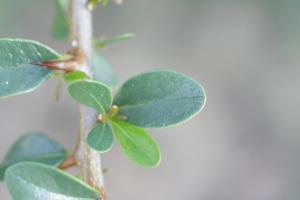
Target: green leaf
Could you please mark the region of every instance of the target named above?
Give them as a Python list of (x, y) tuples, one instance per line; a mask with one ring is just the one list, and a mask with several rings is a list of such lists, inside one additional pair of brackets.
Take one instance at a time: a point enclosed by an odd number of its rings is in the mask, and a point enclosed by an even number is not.
[(158, 144), (154, 140), (144, 129), (122, 121), (116, 121), (111, 121), (114, 132), (120, 144), (123, 151), (128, 158), (133, 161), (137, 164), (144, 167), (153, 167), (158, 166), (161, 160), (160, 150)]
[(104, 40), (99, 38), (100, 39), (95, 39), (94, 42), (95, 47), (100, 48), (105, 48), (115, 43), (126, 40), (131, 39), (136, 37), (136, 34), (134, 33), (123, 33), (125, 34), (118, 35), (108, 39)]
[(94, 78), (99, 81), (104, 83), (110, 86), (116, 85), (118, 80), (116, 72), (113, 69), (110, 64), (105, 57), (103, 57), (100, 53), (96, 53), (95, 51), (93, 58), (92, 64), (94, 71)]
[(99, 112), (104, 114), (105, 113), (111, 108), (112, 104), (112, 95), (108, 87), (96, 81), (90, 80), (82, 80), (80, 81), (75, 81), (70, 84), (68, 89), (71, 96), (80, 103), (88, 106), (93, 108)]
[(88, 7), (88, 8), (92, 10), (93, 9), (94, 9), (99, 5), (97, 4), (101, 4), (105, 6), (109, 3), (109, 0), (89, 0)]
[(12, 166), (7, 170), (5, 174), (5, 178), (6, 184), (14, 200), (60, 200), (96, 200), (100, 198), (100, 195), (97, 191), (78, 179), (73, 177), (66, 173), (53, 167), (37, 163), (27, 162), (23, 162)]
[(113, 143), (113, 135), (111, 127), (106, 123), (101, 123), (91, 130), (91, 131), (88, 136), (87, 141), (90, 146), (94, 149), (102, 153), (107, 152), (110, 150), (111, 150)]
[(38, 132), (34, 133), (30, 133), (25, 135), (16, 141), (16, 142), (9, 150), (4, 159), (0, 164), (0, 180), (3, 180), (4, 176), (4, 173), (8, 167), (18, 162), (25, 161), (31, 161), (38, 162), (50, 165), (57, 166), (67, 157), (67, 153), (65, 149), (58, 143), (50, 138), (46, 135)]
[(166, 127), (179, 124), (191, 118), (201, 111), (204, 106), (206, 98), (204, 90), (196, 81), (185, 75), (173, 71), (165, 70), (158, 71), (154, 71), (146, 73), (133, 77), (125, 83), (123, 85), (116, 95), (114, 102), (115, 105), (119, 106), (120, 110), (120, 114), (128, 117), (128, 122), (142, 127), (151, 128), (157, 128)]
[(52, 34), (54, 38), (59, 39), (66, 39), (69, 37), (70, 31), (69, 20), (68, 22), (67, 12), (69, 5), (69, 0), (55, 0), (55, 15), (52, 27)]
[(52, 70), (39, 66), (33, 64), (38, 64), (43, 61), (48, 60), (59, 59), (59, 54), (47, 47), (37, 42), (28, 40), (12, 39), (0, 39), (0, 99), (10, 96), (24, 93), (29, 92), (35, 89), (51, 76)]
[(64, 74), (64, 79), (67, 81), (73, 81), (85, 79), (89, 79), (88, 75), (85, 73), (81, 71), (73, 71), (75, 72), (71, 72)]

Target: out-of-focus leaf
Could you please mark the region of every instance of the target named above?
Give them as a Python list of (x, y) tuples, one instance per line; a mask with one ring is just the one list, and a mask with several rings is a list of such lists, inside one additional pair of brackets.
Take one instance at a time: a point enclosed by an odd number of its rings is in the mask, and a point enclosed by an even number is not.
[(94, 78), (99, 81), (104, 83), (110, 86), (113, 86), (117, 84), (118, 78), (116, 73), (113, 69), (108, 61), (104, 56), (99, 53), (95, 52), (93, 58), (92, 64), (94, 71)]
[(134, 33), (123, 33), (125, 34), (118, 35), (111, 38), (105, 40), (103, 39), (95, 39), (94, 42), (95, 47), (100, 48), (105, 48), (115, 43), (121, 42), (122, 41), (131, 39), (136, 37), (136, 34)]
[(10, 166), (16, 163), (24, 161), (32, 161), (46, 164), (56, 166), (60, 164), (67, 156), (67, 152), (64, 147), (46, 135), (38, 132), (34, 133), (30, 133), (25, 135), (18, 140), (13, 145), (9, 150), (4, 159), (0, 164), (0, 180), (3, 180), (6, 169)]
[(89, 0), (88, 7), (88, 8), (92, 10), (93, 9), (94, 9), (100, 4), (104, 5), (104, 6), (108, 4), (110, 0)]
[(67, 12), (70, 0), (54, 0), (55, 6), (55, 15), (52, 27), (52, 34), (54, 38), (59, 39), (66, 39), (69, 37), (70, 31), (69, 23), (67, 15)]

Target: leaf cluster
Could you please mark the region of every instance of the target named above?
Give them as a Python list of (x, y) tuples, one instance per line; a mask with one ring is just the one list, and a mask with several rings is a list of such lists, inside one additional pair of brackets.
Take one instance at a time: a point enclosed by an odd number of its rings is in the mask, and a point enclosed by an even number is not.
[[(189, 76), (170, 70), (155, 70), (136, 75), (126, 81), (115, 92), (114, 88), (117, 84), (117, 75), (106, 58), (96, 49), (92, 59), (92, 65), (94, 76), (90, 77), (84, 72), (74, 70), (70, 72), (64, 71), (60, 73), (48, 64), (63, 65), (66, 55), (62, 55), (45, 45), (32, 40), (0, 38), (0, 99), (31, 92), (39, 87), (47, 80), (54, 77), (62, 77), (66, 84), (70, 95), (77, 102), (93, 109), (98, 113), (94, 127), (90, 131), (86, 140), (90, 147), (102, 154), (110, 151), (116, 139), (121, 149), (128, 159), (139, 166), (150, 168), (158, 166), (161, 161), (161, 152), (158, 144), (148, 131), (152, 129), (166, 128), (179, 125), (189, 120), (201, 111), (205, 105), (206, 97), (203, 87), (196, 81)], [(15, 142), (9, 150), (0, 165), (0, 179), (5, 181), (14, 199), (19, 200), (61, 199), (100, 200), (100, 193), (79, 179), (68, 174), (58, 168), (70, 155), (62, 145), (41, 132), (32, 132), (25, 135)], [(69, 4), (68, 0), (55, 0), (56, 12), (52, 30), (53, 36), (58, 39), (65, 39), (69, 37), (69, 23), (66, 13)], [(127, 33), (107, 39), (98, 38), (94, 40), (94, 49), (105, 48), (117, 42), (135, 37), (134, 33)], [(90, 4), (94, 7), (100, 3), (104, 5), (108, 3), (108, 0), (91, 0)]]

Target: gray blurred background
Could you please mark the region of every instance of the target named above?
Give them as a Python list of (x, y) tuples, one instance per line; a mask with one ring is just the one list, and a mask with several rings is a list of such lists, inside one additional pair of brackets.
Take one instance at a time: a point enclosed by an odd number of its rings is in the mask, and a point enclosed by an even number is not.
[[(103, 165), (110, 170), (105, 176), (107, 191), (110, 200), (246, 200), (300, 200), (300, 159), (299, 155), (300, 141), (299, 77), (300, 73), (300, 0), (168, 0), (158, 1), (136, 0), (125, 0), (125, 4), (121, 6), (112, 5), (95, 10), (95, 36), (105, 34), (110, 36), (126, 32), (135, 32), (138, 37), (131, 41), (122, 42), (103, 51), (112, 64), (119, 73), (121, 83), (132, 75), (154, 68), (168, 68), (188, 74), (201, 83), (206, 89), (208, 97), (207, 106), (201, 114), (185, 125), (175, 128), (151, 131), (160, 144), (163, 158), (161, 166), (154, 169), (144, 169), (137, 167), (127, 160), (116, 144), (111, 152), (103, 155)], [(2, 100), (0, 104), (0, 155), (2, 159), (11, 144), (24, 133), (36, 130), (44, 131), (64, 144), (71, 151), (76, 143), (78, 124), (76, 105), (67, 94), (65, 88), (60, 102), (54, 101), (54, 91), (58, 80), (52, 80), (33, 93)], [(53, 0), (0, 0), (0, 36), (34, 39), (44, 43), (63, 53), (69, 48), (69, 42), (57, 42), (51, 38), (50, 31), (53, 15)], [(10, 199), (3, 183), (0, 187), (0, 199)]]

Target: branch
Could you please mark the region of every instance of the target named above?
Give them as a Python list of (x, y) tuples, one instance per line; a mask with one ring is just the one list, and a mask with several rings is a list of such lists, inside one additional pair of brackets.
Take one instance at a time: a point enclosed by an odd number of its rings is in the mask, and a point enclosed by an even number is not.
[[(93, 127), (97, 117), (97, 113), (92, 109), (88, 108), (87, 106), (79, 105), (80, 125), (80, 131), (76, 150), (75, 155), (76, 160), (81, 170), (82, 175), (85, 181), (100, 191), (101, 193), (102, 200), (106, 200), (107, 199), (105, 194), (103, 177), (101, 163), (101, 159), (99, 153), (90, 148), (87, 143), (86, 140), (88, 134)], [(83, 71), (92, 77), (93, 75), (90, 65), (91, 61), (92, 53), (92, 18), (90, 10), (87, 9), (88, 0), (72, 0), (71, 7), (71, 34), (73, 50), (78, 59), (77, 61), (79, 66), (80, 66), (79, 70)]]

